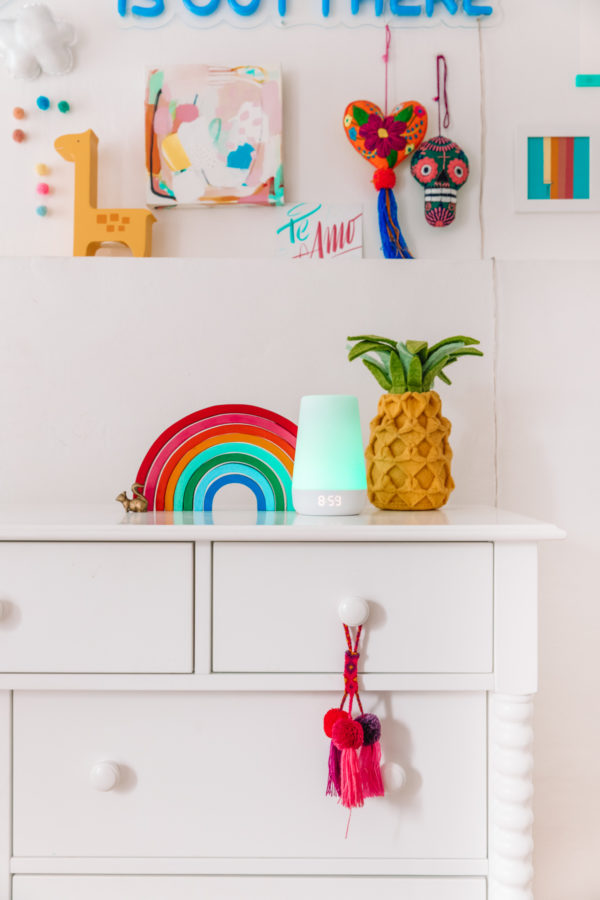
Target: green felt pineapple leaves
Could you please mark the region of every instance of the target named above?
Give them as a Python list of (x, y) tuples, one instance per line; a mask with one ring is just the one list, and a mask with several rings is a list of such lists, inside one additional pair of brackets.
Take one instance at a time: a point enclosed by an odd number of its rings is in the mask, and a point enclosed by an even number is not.
[(416, 392), (420, 393), (432, 390), (434, 381), (437, 376), (446, 384), (452, 384), (444, 370), (461, 356), (483, 356), (482, 352), (474, 347), (480, 342), (473, 338), (461, 335), (447, 338), (429, 347), (427, 342), (410, 340), (403, 343), (375, 335), (361, 335), (347, 338), (349, 342), (356, 342), (349, 352), (348, 357), (350, 361), (361, 357), (364, 364), (384, 390), (390, 393)]

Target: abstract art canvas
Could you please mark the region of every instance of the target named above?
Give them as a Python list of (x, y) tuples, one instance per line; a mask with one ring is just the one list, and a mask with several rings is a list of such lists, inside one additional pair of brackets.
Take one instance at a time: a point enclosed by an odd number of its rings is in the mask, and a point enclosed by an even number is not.
[(544, 137), (528, 137), (528, 200), (554, 200), (577, 199), (588, 200), (590, 196), (590, 138), (569, 136), (563, 137), (544, 136)]
[(520, 128), (517, 135), (515, 164), (516, 176), (516, 205), (519, 212), (596, 212), (600, 207), (599, 181), (597, 175), (600, 164), (600, 141), (593, 128), (569, 127), (552, 127)]
[(154, 68), (148, 72), (145, 103), (147, 202), (153, 207), (222, 205), (233, 204), (282, 205), (284, 201), (282, 156), (282, 108), (281, 75), (278, 67), (241, 66), (231, 67), (191, 64)]

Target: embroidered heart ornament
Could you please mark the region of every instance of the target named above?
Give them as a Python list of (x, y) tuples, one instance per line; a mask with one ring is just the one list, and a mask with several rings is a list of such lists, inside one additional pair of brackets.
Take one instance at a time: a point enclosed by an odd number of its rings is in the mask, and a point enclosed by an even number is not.
[(398, 105), (386, 116), (376, 104), (363, 100), (351, 102), (347, 107), (344, 116), (344, 126), (348, 139), (358, 153), (375, 167), (392, 169), (404, 160), (419, 147), (425, 136), (427, 127), (427, 112), (421, 104), (415, 101), (409, 101)]

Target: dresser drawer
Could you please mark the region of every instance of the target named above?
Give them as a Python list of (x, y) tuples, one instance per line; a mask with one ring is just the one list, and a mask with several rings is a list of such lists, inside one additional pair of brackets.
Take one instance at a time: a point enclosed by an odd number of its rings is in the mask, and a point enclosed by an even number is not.
[(0, 600), (3, 614), (0, 620), (0, 670), (6, 672), (188, 672), (192, 669), (193, 601), (193, 545), (172, 543), (58, 542), (9, 542), (0, 544)]
[(363, 672), (484, 673), (492, 670), (493, 546), (487, 543), (220, 543), (213, 547), (213, 671), (218, 672), (339, 672), (342, 667), (345, 642), (337, 608), (342, 598), (361, 597), (369, 601), (370, 615), (359, 666)]
[(307, 895), (315, 900), (363, 900), (367, 897), (375, 897), (379, 900), (486, 900), (486, 884), (484, 878), (467, 878), (315, 877), (276, 877), (166, 876), (17, 876), (13, 880), (13, 900), (264, 900), (306, 900)]
[[(345, 839), (347, 812), (325, 793), (329, 744), (322, 731), (323, 712), (340, 700), (337, 695), (264, 693), (95, 693), (16, 692), (14, 698), (14, 856), (51, 857), (199, 857), (484, 858), (486, 853), (486, 703), (485, 693), (389, 693), (369, 696), (368, 708), (383, 718), (383, 759), (401, 764), (407, 773), (406, 788), (368, 803), (353, 813), (349, 837)], [(122, 776), (118, 787), (104, 792), (92, 788), (89, 775), (97, 762), (116, 763)]]

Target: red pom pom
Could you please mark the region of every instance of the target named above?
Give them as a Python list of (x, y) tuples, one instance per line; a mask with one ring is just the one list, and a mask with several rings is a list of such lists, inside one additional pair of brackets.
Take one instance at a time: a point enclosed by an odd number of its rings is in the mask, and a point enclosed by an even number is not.
[(357, 749), (361, 747), (363, 743), (363, 730), (361, 724), (349, 718), (345, 719), (339, 719), (334, 725), (332, 731), (332, 739), (336, 747), (341, 750), (348, 749)]
[(339, 708), (332, 708), (325, 714), (323, 723), (325, 732), (328, 738), (332, 738), (332, 732), (334, 724), (339, 720), (349, 718), (349, 715), (346, 711)]
[(373, 179), (374, 184), (377, 190), (388, 188), (393, 189), (396, 183), (396, 177), (394, 171), (390, 168), (378, 168), (375, 173)]

